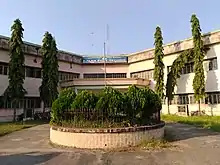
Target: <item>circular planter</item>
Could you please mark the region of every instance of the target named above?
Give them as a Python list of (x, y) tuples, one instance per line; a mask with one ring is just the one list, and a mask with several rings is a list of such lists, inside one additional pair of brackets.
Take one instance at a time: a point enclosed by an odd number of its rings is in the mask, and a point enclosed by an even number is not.
[(64, 146), (80, 148), (94, 149), (117, 148), (124, 147), (135, 146), (139, 144), (144, 140), (158, 139), (162, 139), (164, 135), (164, 128), (165, 124), (166, 123), (162, 122), (159, 124), (148, 126), (131, 127), (119, 128), (115, 128), (97, 129), (95, 128), (91, 129), (69, 128), (53, 126), (51, 126), (50, 131), (50, 139), (52, 143)]

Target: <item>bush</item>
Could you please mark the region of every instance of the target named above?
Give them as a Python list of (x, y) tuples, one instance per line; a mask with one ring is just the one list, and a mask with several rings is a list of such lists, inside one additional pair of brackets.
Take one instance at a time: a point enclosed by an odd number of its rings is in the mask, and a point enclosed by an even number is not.
[(96, 127), (107, 127), (130, 125), (141, 125), (148, 124), (152, 119), (153, 114), (160, 111), (162, 107), (161, 101), (158, 95), (153, 91), (147, 87), (145, 88), (139, 88), (134, 85), (131, 85), (126, 93), (122, 93), (117, 90), (110, 87), (107, 87), (98, 95), (86, 90), (81, 92), (76, 96), (75, 92), (71, 89), (67, 89), (62, 91), (59, 96), (57, 100), (55, 100), (52, 106), (52, 119), (53, 123), (60, 125), (66, 124), (68, 123), (72, 126), (89, 127), (87, 126)]
[(112, 116), (112, 117), (117, 115), (118, 113), (122, 112), (123, 106), (123, 101), (124, 101), (122, 93), (121, 93), (117, 90), (110, 87), (107, 87), (101, 92), (100, 97), (96, 105), (96, 109), (102, 112), (103, 112), (104, 117)]
[(162, 109), (162, 105), (161, 100), (157, 94), (152, 90), (147, 87), (142, 89), (141, 88), (142, 97), (143, 95), (144, 99), (142, 102), (143, 106), (142, 113), (142, 118), (147, 119), (149, 119), (154, 113), (158, 112)]
[(54, 122), (60, 122), (62, 119), (63, 112), (62, 114), (62, 112), (71, 108), (71, 105), (74, 100), (76, 96), (76, 94), (73, 90), (72, 88), (67, 88), (63, 90), (62, 90), (59, 95), (57, 99), (53, 102), (52, 106), (51, 117), (51, 121)]
[(82, 91), (76, 96), (74, 101), (71, 106), (71, 108), (75, 110), (80, 109), (94, 109), (96, 105), (97, 100), (98, 100), (97, 96), (93, 93), (89, 91), (85, 90), (83, 91)]
[(133, 85), (129, 87), (127, 93), (125, 93), (125, 101), (124, 105), (127, 116), (130, 123), (134, 123), (139, 122), (144, 123), (150, 119), (153, 114), (161, 110), (162, 108), (161, 100), (160, 99), (158, 95), (152, 90), (147, 87), (142, 89), (137, 87), (134, 85)]
[(74, 101), (71, 106), (73, 111), (72, 113), (75, 121), (76, 120), (93, 120), (98, 117), (96, 112), (95, 109), (95, 108), (98, 98), (95, 94), (89, 91), (85, 90), (83, 91), (81, 91), (76, 97)]

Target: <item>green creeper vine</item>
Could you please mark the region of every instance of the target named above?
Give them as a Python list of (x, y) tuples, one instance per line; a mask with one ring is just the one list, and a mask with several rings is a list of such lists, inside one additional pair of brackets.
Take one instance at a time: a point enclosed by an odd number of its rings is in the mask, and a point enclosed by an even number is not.
[[(180, 78), (181, 73), (182, 69), (185, 65), (185, 64), (193, 61), (194, 59), (194, 49), (190, 49), (183, 51), (174, 61), (169, 72), (167, 76), (166, 89), (166, 96), (168, 99), (168, 103), (173, 99), (174, 95), (174, 89), (177, 84), (177, 79)], [(204, 47), (203, 50), (205, 52), (207, 52), (209, 48), (208, 47)]]
[(194, 63), (194, 69), (195, 75), (193, 81), (194, 96), (196, 100), (199, 104), (199, 112), (200, 110), (200, 99), (204, 98), (205, 96), (205, 79), (204, 81), (205, 75), (204, 77), (203, 61), (206, 51), (207, 53), (208, 48), (203, 46), (203, 44), (200, 26), (199, 21), (196, 15), (192, 15), (191, 19), (191, 23), (193, 40), (193, 45), (194, 45), (193, 49), (186, 50), (181, 53), (173, 63), (169, 72), (167, 76), (166, 91), (166, 96), (168, 99), (168, 106), (174, 95), (174, 89), (177, 84), (177, 79), (180, 78), (181, 71), (185, 64), (190, 62), (193, 61)]
[(169, 102), (173, 99), (174, 93), (174, 89), (177, 84), (177, 79), (180, 78), (181, 73), (182, 69), (185, 65), (186, 63), (190, 62), (193, 58), (193, 49), (189, 49), (182, 52), (173, 63), (169, 72), (167, 76), (166, 91), (166, 97), (168, 98), (168, 102)]

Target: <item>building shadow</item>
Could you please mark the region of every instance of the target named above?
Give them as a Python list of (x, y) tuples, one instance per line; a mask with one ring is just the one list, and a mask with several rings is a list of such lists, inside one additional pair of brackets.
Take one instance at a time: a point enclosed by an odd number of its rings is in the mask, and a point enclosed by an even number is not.
[(47, 162), (48, 161), (59, 155), (60, 153), (57, 152), (53, 153), (45, 153), (33, 152), (29, 152), (27, 153), (23, 153), (8, 155), (0, 155), (0, 164), (3, 165), (36, 165)]
[[(189, 122), (191, 121), (186, 121), (188, 122), (184, 124), (176, 123), (166, 123), (165, 130), (165, 138), (167, 141), (172, 142), (176, 141), (185, 140), (193, 138), (208, 136), (212, 136), (219, 135), (220, 138), (220, 133), (212, 131), (208, 129), (196, 127), (191, 125), (186, 125), (191, 123)], [(198, 125), (205, 124), (205, 123), (201, 121), (202, 122), (197, 122), (193, 121), (193, 124)], [(220, 127), (220, 124), (214, 124), (210, 127)]]

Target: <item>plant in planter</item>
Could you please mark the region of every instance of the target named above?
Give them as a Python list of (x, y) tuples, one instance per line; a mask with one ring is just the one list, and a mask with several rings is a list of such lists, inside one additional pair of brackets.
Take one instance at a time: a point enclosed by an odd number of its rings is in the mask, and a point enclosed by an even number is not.
[(160, 97), (152, 90), (150, 88), (146, 87), (146, 88), (141, 89), (142, 96), (143, 102), (142, 100), (143, 106), (142, 104), (143, 108), (141, 112), (142, 125), (143, 124), (144, 124), (148, 123), (152, 121), (152, 118), (153, 114), (158, 113), (160, 113), (161, 108), (162, 110), (162, 105)]
[(149, 123), (151, 118), (153, 114), (160, 111), (162, 107), (161, 100), (157, 94), (153, 91), (147, 87), (142, 89), (139, 88), (133, 85), (129, 87), (128, 91), (125, 96), (126, 104), (126, 108), (125, 108), (127, 116), (130, 122), (130, 124), (145, 124)]
[(72, 88), (67, 88), (63, 90), (62, 90), (59, 95), (57, 99), (53, 102), (52, 106), (51, 117), (51, 122), (59, 123), (60, 122), (64, 119), (63, 118), (64, 111), (69, 110), (71, 107), (71, 105), (74, 100), (76, 96), (76, 94)]
[(89, 91), (85, 90), (83, 91), (81, 91), (76, 97), (74, 101), (71, 106), (74, 116), (74, 120), (95, 120), (96, 116), (97, 118), (97, 113), (95, 111), (96, 101), (97, 103), (98, 98), (95, 94)]
[(96, 109), (103, 114), (103, 119), (105, 120), (109, 120), (114, 121), (121, 117), (122, 117), (123, 109), (123, 103), (124, 99), (123, 98), (123, 94), (121, 93), (117, 90), (110, 87), (106, 87), (102, 92), (100, 95), (100, 97), (96, 105)]

